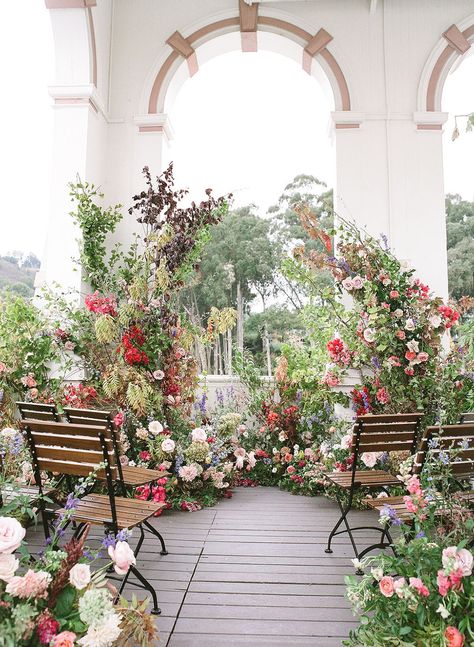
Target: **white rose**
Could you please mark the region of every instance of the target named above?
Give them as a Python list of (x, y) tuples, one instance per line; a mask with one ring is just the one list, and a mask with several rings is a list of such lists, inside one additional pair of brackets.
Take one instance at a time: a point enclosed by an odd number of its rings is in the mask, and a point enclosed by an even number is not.
[(152, 434), (157, 435), (163, 432), (163, 425), (158, 421), (153, 421), (149, 424), (148, 429)]
[(197, 428), (192, 431), (192, 441), (195, 442), (206, 442), (207, 440), (207, 435), (205, 430), (201, 428)]
[(406, 320), (405, 327), (406, 330), (412, 331), (415, 329), (415, 325), (413, 319), (410, 318)]
[(372, 568), (371, 571), (371, 573), (373, 577), (376, 581), (380, 581), (383, 577), (383, 570), (380, 568)]
[(9, 517), (0, 517), (0, 554), (11, 554), (19, 547), (25, 536), (26, 531), (16, 519)]
[(91, 579), (91, 575), (90, 566), (87, 564), (77, 564), (70, 570), (69, 577), (69, 581), (77, 590), (81, 590), (85, 588), (90, 583)]
[(0, 554), (0, 580), (8, 583), (15, 573), (19, 566), (19, 562), (13, 555), (9, 554)]
[(430, 317), (429, 321), (431, 325), (433, 328), (437, 328), (441, 325), (442, 321), (441, 317), (438, 315), (434, 315)]
[(364, 331), (363, 335), (366, 342), (371, 343), (374, 341), (375, 337), (375, 330), (370, 328), (366, 328)]
[(403, 315), (403, 310), (399, 308), (393, 312), (393, 316), (397, 318), (401, 318)]
[(351, 278), (349, 277), (348, 277), (344, 279), (342, 283), (343, 288), (348, 291), (351, 291), (353, 287)]
[(352, 445), (352, 434), (350, 433), (348, 434), (347, 434), (341, 438), (340, 445), (341, 449), (349, 449)]
[(170, 453), (174, 451), (175, 447), (175, 443), (172, 439), (168, 438), (161, 443), (161, 447), (162, 451), (166, 453)]

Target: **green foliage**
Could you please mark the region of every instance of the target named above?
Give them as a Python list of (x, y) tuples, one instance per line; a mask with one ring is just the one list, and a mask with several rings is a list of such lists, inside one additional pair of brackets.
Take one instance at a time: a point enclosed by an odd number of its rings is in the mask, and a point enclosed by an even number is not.
[(465, 296), (474, 296), (474, 202), (463, 200), (459, 194), (447, 194), (446, 199), (446, 213), (448, 260), (449, 288), (453, 297), (458, 298)]
[(97, 204), (97, 200), (103, 198), (103, 194), (99, 192), (93, 184), (80, 182), (69, 185), (71, 200), (76, 203), (76, 210), (70, 214), (81, 230), (80, 249), (80, 264), (84, 272), (84, 278), (91, 286), (93, 290), (99, 289), (105, 292), (113, 288), (112, 269), (118, 260), (118, 248), (114, 249), (109, 258), (107, 257), (106, 240), (108, 235), (114, 232), (118, 222), (122, 219), (121, 204), (105, 209)]

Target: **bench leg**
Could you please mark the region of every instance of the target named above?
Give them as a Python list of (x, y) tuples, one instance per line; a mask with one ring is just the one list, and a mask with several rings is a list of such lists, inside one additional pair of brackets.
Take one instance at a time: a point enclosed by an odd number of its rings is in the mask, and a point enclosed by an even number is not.
[(350, 526), (347, 520), (347, 516), (351, 508), (353, 496), (351, 491), (349, 498), (349, 500), (345, 508), (343, 506), (339, 497), (337, 497), (337, 502), (341, 511), (341, 516), (335, 525), (330, 534), (328, 538), (327, 548), (325, 550), (326, 553), (330, 554), (334, 553), (331, 547), (332, 540), (335, 535), (340, 533), (336, 532), (342, 523), (344, 523), (347, 530), (339, 532), (348, 532), (352, 546), (356, 557), (358, 557), (357, 547), (354, 540)]
[(161, 549), (160, 554), (163, 555), (168, 555), (168, 552), (166, 548), (165, 542), (162, 536), (157, 529), (153, 527), (148, 521), (144, 521), (142, 525), (145, 525), (148, 531), (155, 535), (159, 540), (161, 545)]
[[(158, 606), (158, 602), (156, 592), (154, 588), (146, 578), (141, 573), (136, 567), (132, 565), (122, 580), (115, 602), (116, 602), (123, 591), (131, 573), (136, 577), (144, 589), (146, 589), (151, 595), (153, 602), (153, 607), (151, 611), (152, 614), (157, 615), (161, 614), (161, 610)], [(145, 534), (142, 526), (140, 526), (140, 530), (141, 534), (134, 552), (136, 557), (138, 555), (144, 540)]]

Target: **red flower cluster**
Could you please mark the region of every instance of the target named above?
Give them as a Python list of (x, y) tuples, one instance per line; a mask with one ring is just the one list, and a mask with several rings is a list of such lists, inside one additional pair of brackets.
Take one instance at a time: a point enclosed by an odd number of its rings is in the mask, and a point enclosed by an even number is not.
[(181, 505), (180, 506), (181, 510), (186, 511), (192, 512), (200, 510), (203, 507), (197, 502), (192, 502), (182, 501)]
[(164, 379), (162, 383), (162, 389), (164, 396), (171, 396), (175, 397), (181, 395), (181, 388), (177, 381), (179, 378), (177, 367), (172, 366), (167, 369)]
[(263, 450), (261, 449), (257, 449), (255, 452), (255, 457), (258, 459), (269, 458), (269, 454)]
[(124, 349), (124, 356), (125, 362), (131, 365), (138, 364), (149, 365), (149, 359), (146, 353), (135, 346), (137, 345), (141, 345), (146, 341), (143, 332), (136, 326), (132, 326), (122, 337), (122, 345)]
[(448, 329), (458, 322), (460, 315), (460, 313), (456, 311), (452, 308), (448, 306), (443, 304), (438, 307), (438, 312), (443, 316), (445, 328)]
[(70, 385), (66, 386), (63, 395), (62, 404), (79, 408), (87, 408), (96, 397), (97, 399), (97, 392), (95, 388), (91, 386), (84, 386), (81, 382), (78, 386)]
[(155, 503), (166, 503), (166, 508), (159, 509), (153, 516), (160, 516), (164, 509), (171, 507), (169, 503), (166, 502), (166, 494), (165, 485), (167, 481), (166, 477), (158, 480), (156, 486), (151, 486), (148, 484), (137, 487), (135, 493), (135, 498), (146, 501), (151, 501)]
[(351, 359), (351, 354), (346, 345), (341, 339), (335, 338), (327, 343), (327, 349), (331, 360), (340, 366), (345, 367), (350, 363)]
[(100, 314), (108, 314), (114, 317), (117, 315), (117, 306), (116, 301), (114, 297), (105, 297), (100, 295), (98, 291), (96, 291), (92, 294), (86, 296), (85, 301), (85, 305), (88, 310), (95, 313)]
[(267, 414), (267, 422), (270, 427), (273, 427), (277, 425), (280, 419), (280, 415), (275, 412), (271, 411)]
[(38, 636), (41, 645), (49, 645), (58, 632), (60, 627), (60, 625), (58, 621), (54, 619), (49, 610), (44, 610), (37, 620), (36, 632)]
[(410, 298), (415, 297), (419, 300), (425, 300), (429, 298), (429, 286), (425, 285), (418, 279), (416, 279), (412, 286), (407, 290), (407, 296)]
[(353, 404), (353, 408), (355, 409), (357, 415), (364, 415), (370, 413), (372, 407), (370, 401), (370, 394), (368, 389), (365, 385), (361, 390), (353, 389), (351, 392), (351, 396)]

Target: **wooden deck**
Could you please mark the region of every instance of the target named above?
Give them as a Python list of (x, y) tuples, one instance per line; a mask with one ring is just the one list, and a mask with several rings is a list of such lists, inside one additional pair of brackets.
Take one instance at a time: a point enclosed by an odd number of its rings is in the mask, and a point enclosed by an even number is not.
[[(347, 536), (335, 538), (333, 555), (325, 555), (324, 548), (328, 533), (338, 516), (337, 504), (323, 497), (296, 497), (275, 488), (236, 488), (232, 499), (220, 502), (216, 507), (193, 513), (169, 512), (154, 522), (167, 541), (169, 554), (161, 557), (153, 537), (148, 535), (138, 559), (138, 565), (156, 588), (162, 613), (157, 619), (162, 647), (225, 647), (229, 645), (251, 647), (301, 646), (310, 647), (336, 647), (356, 624), (345, 598), (344, 576), (354, 572), (350, 559), (354, 556)], [(371, 512), (354, 512), (359, 526), (362, 521), (377, 525), (378, 514)], [(376, 536), (359, 531), (361, 546), (366, 545)]]

